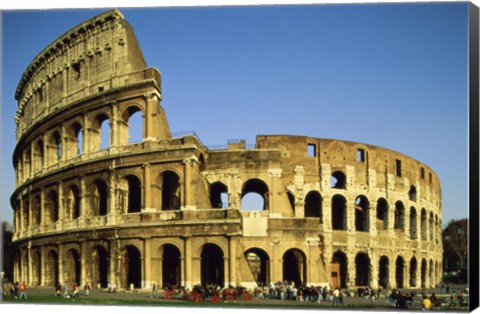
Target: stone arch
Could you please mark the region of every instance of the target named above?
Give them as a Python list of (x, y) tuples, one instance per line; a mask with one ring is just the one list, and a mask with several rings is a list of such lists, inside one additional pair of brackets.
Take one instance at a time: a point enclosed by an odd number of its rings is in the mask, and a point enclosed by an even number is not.
[(201, 277), (201, 284), (204, 286), (212, 284), (218, 285), (220, 287), (224, 287), (225, 282), (224, 251), (220, 247), (215, 244), (207, 243), (202, 246), (200, 255), (201, 259), (200, 271)]
[(179, 249), (175, 245), (171, 244), (164, 244), (162, 247), (162, 277), (163, 281), (162, 286), (167, 288), (167, 286), (172, 287), (174, 286), (179, 287), (181, 286), (181, 253)]
[[(241, 196), (241, 210), (269, 210), (269, 189), (267, 184), (263, 181), (259, 179), (255, 178), (254, 179), (250, 179), (243, 184)], [(262, 204), (258, 204), (261, 202)]]
[(41, 218), (41, 199), (40, 195), (36, 194), (33, 198), (34, 201), (32, 205), (33, 214), (32, 217), (32, 224), (35, 226), (39, 225), (42, 223)]
[(42, 274), (42, 266), (41, 268), (42, 262), (41, 255), (39, 251), (33, 251), (32, 254), (32, 283), (35, 287), (41, 284)]
[(426, 288), (427, 286), (427, 263), (424, 257), (421, 262), (421, 286), (422, 288)]
[(410, 269), (409, 273), (410, 275), (410, 282), (409, 280), (410, 287), (416, 287), (417, 285), (417, 261), (415, 257), (412, 257), (410, 261)]
[(66, 281), (71, 284), (76, 283), (79, 285), (81, 284), (81, 264), (80, 255), (76, 249), (72, 249), (68, 250), (65, 256), (64, 267), (66, 277), (65, 280)]
[(33, 174), (33, 168), (31, 156), (31, 149), (29, 146), (26, 150), (24, 158), (25, 169), (25, 173), (27, 178), (31, 177)]
[(47, 254), (45, 264), (45, 285), (48, 286), (53, 286), (59, 283), (59, 261), (57, 252), (54, 250), (50, 250)]
[(181, 190), (180, 177), (177, 173), (173, 171), (168, 170), (161, 173), (162, 199), (162, 210), (176, 210), (180, 209), (181, 205)]
[(405, 208), (403, 202), (399, 201), (395, 202), (394, 229), (405, 231)]
[(365, 232), (369, 232), (370, 224), (370, 217), (369, 213), (370, 209), (370, 204), (368, 200), (364, 195), (359, 195), (355, 200), (355, 230), (358, 231)]
[(142, 287), (142, 269), (143, 271), (142, 262), (142, 257), (140, 251), (136, 246), (132, 245), (126, 245), (123, 251), (123, 277), (122, 286), (129, 289), (133, 285), (133, 289), (138, 289)]
[(67, 195), (66, 214), (66, 218), (69, 220), (73, 220), (79, 218), (81, 213), (80, 212), (81, 210), (80, 205), (81, 207), (80, 196), (80, 192), (77, 186), (75, 185), (71, 185), (68, 189)]
[(257, 285), (268, 285), (270, 281), (270, 259), (267, 253), (263, 249), (259, 248), (250, 248), (244, 252), (244, 256), (246, 260), (253, 277)]
[(387, 200), (383, 198), (379, 198), (377, 201), (376, 214), (377, 223), (376, 224), (377, 230), (388, 230), (388, 212), (389, 206)]
[(110, 148), (111, 141), (110, 119), (108, 114), (104, 113), (100, 113), (95, 116), (92, 122), (90, 130), (90, 146), (92, 151), (97, 151)]
[(42, 140), (38, 140), (35, 146), (34, 151), (34, 166), (35, 172), (37, 172), (43, 169), (45, 161), (44, 143), (43, 142)]
[(56, 131), (53, 131), (49, 139), (48, 146), (48, 164), (49, 166), (54, 164), (60, 161), (62, 157), (63, 151), (61, 137), (60, 132)]
[(340, 195), (334, 195), (332, 198), (332, 213), (331, 217), (332, 217), (331, 221), (333, 230), (347, 230), (347, 219), (346, 200), (344, 196)]
[(137, 176), (133, 175), (125, 175), (125, 179), (127, 187), (127, 198), (126, 202), (127, 206), (127, 213), (137, 213), (141, 212), (142, 204), (142, 192), (141, 181)]
[(417, 215), (415, 207), (412, 206), (410, 209), (410, 213), (409, 217), (410, 217), (409, 221), (410, 227), (410, 239), (414, 240), (417, 239), (418, 235), (417, 234)]
[(403, 258), (404, 257), (398, 256), (396, 260), (395, 267), (395, 271), (396, 287), (399, 288), (404, 288), (404, 274), (405, 262)]
[(59, 200), (57, 192), (55, 190), (51, 190), (48, 194), (45, 206), (45, 223), (47, 224), (51, 224), (57, 222), (59, 219)]
[(122, 144), (131, 144), (143, 141), (144, 135), (145, 134), (144, 129), (143, 112), (142, 108), (137, 105), (133, 104), (126, 107), (126, 108), (121, 115), (123, 132), (120, 132), (126, 137), (121, 139)]
[(384, 255), (380, 257), (379, 262), (379, 269), (378, 284), (379, 286), (384, 288), (388, 288), (389, 284), (389, 260), (387, 256)]
[(108, 185), (102, 179), (98, 179), (93, 182), (92, 186), (93, 192), (91, 201), (92, 201), (92, 208), (94, 216), (103, 216), (107, 215), (108, 211)]
[(337, 170), (332, 173), (330, 180), (330, 184), (331, 188), (338, 189), (346, 189), (346, 176), (343, 171)]
[(67, 158), (72, 158), (80, 155), (83, 151), (84, 130), (82, 124), (76, 121), (77, 122), (73, 122), (67, 130), (66, 133), (68, 139), (66, 148)]
[(99, 285), (103, 288), (107, 288), (109, 279), (109, 273), (110, 269), (109, 260), (110, 260), (108, 251), (102, 245), (96, 245), (93, 249), (91, 256), (91, 277), (90, 282), (95, 285)]
[(360, 252), (356, 255), (355, 260), (355, 268), (356, 272), (355, 285), (358, 286), (370, 286), (370, 278), (371, 280), (370, 271), (370, 259), (367, 253), (361, 252)]
[(422, 208), (421, 213), (421, 240), (426, 241), (427, 239), (427, 214), (425, 208)]
[(319, 218), (321, 224), (323, 222), (322, 215), (322, 198), (319, 192), (317, 191), (311, 191), (306, 195), (305, 200), (304, 209), (305, 217), (310, 217)]
[(211, 184), (210, 185), (210, 200), (212, 208), (216, 208), (219, 209), (224, 208), (228, 208), (229, 204), (228, 199), (228, 188), (224, 183), (220, 182), (215, 182)]
[(331, 264), (331, 278), (330, 282), (332, 287), (347, 288), (347, 276), (348, 268), (347, 257), (345, 253), (339, 250), (333, 254)]
[(415, 202), (417, 201), (417, 191), (415, 186), (413, 185), (412, 185), (409, 190), (408, 192), (408, 196), (410, 201)]
[(298, 287), (307, 283), (307, 261), (306, 256), (304, 252), (297, 248), (292, 248), (283, 253), (283, 281), (292, 282)]

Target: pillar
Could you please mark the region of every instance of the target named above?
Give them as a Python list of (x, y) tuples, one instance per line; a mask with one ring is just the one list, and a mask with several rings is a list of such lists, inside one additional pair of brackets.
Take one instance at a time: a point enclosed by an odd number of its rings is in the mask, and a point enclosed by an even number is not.
[(190, 190), (191, 182), (191, 169), (192, 159), (185, 159), (184, 161), (183, 159), (184, 169), (183, 192), (184, 197), (183, 208), (188, 209), (193, 208), (192, 204), (191, 189)]
[(193, 285), (193, 276), (192, 269), (193, 269), (192, 265), (193, 261), (192, 248), (192, 238), (189, 236), (185, 237), (184, 238), (184, 261), (183, 274), (184, 284), (185, 288), (191, 288)]
[(87, 266), (88, 260), (87, 262), (88, 250), (87, 242), (83, 240), (80, 244), (80, 249), (81, 269), (81, 283), (78, 284), (82, 287), (85, 286), (85, 285), (88, 281), (91, 287), (92, 287), (92, 283), (89, 274), (87, 274)]
[(63, 245), (59, 244), (61, 245), (58, 245), (58, 263), (59, 281), (63, 284), (64, 282), (64, 278), (65, 280), (64, 273), (64, 258)]
[(144, 239), (144, 275), (143, 279), (144, 283), (143, 284), (143, 288), (150, 288), (152, 280), (151, 279), (151, 239)]
[(144, 172), (144, 180), (143, 184), (144, 190), (144, 199), (143, 204), (145, 211), (153, 211), (153, 209), (151, 203), (151, 171), (150, 164), (146, 162), (143, 166)]
[(46, 270), (46, 255), (45, 248), (46, 247), (42, 246), (40, 248), (40, 256), (41, 260), (40, 263), (41, 279), (40, 284), (41, 286), (45, 286)]

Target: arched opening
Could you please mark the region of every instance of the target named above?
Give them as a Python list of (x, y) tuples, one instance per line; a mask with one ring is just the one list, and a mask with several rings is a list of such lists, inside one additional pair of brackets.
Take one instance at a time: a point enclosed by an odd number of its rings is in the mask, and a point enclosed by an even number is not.
[(417, 278), (416, 280), (417, 272), (417, 261), (415, 257), (412, 257), (411, 261), (410, 262), (410, 283), (409, 281), (410, 287), (416, 287), (417, 285)]
[(370, 259), (366, 253), (358, 253), (355, 258), (356, 275), (355, 284), (357, 286), (370, 286)]
[(395, 218), (394, 223), (394, 229), (405, 231), (405, 208), (402, 202), (401, 201), (397, 201), (395, 205), (395, 210), (394, 214)]
[(65, 267), (65, 272), (66, 276), (65, 281), (71, 283), (75, 282), (79, 285), (81, 282), (81, 262), (79, 253), (76, 250), (72, 249), (67, 252), (66, 256)]
[(130, 213), (139, 213), (141, 210), (142, 197), (141, 184), (140, 180), (135, 176), (133, 175), (127, 175), (125, 178), (128, 184), (128, 207), (127, 212)]
[(410, 222), (409, 220), (410, 226), (410, 238), (413, 240), (417, 239), (417, 218), (416, 209), (413, 207), (411, 207), (410, 210)]
[(330, 180), (331, 186), (331, 188), (340, 189), (346, 189), (346, 178), (345, 174), (341, 171), (337, 171), (333, 172)]
[(223, 208), (228, 208), (229, 203), (228, 202), (228, 189), (226, 185), (220, 182), (216, 182), (210, 185), (210, 200), (212, 208), (220, 209)]
[(32, 176), (32, 168), (31, 151), (30, 149), (27, 149), (24, 159), (26, 176), (28, 178)]
[(404, 270), (405, 264), (404, 259), (400, 256), (398, 256), (396, 260), (396, 268), (395, 272), (396, 282), (396, 287), (399, 288), (404, 288)]
[(69, 189), (67, 197), (67, 217), (69, 220), (73, 220), (79, 218), (80, 216), (80, 194), (79, 190), (76, 186), (72, 185)]
[(253, 277), (258, 286), (262, 285), (268, 285), (270, 281), (270, 275), (269, 277), (270, 269), (270, 262), (269, 257), (267, 253), (261, 249), (257, 248), (252, 248), (243, 253)]
[(430, 238), (429, 236), (430, 241), (433, 241), (434, 239), (434, 235), (433, 237), (434, 231), (434, 217), (433, 212), (430, 212), (429, 229)]
[(83, 128), (81, 124), (79, 123), (75, 123), (66, 131), (67, 137), (66, 148), (67, 158), (72, 158), (80, 155), (83, 151)]
[(32, 219), (33, 217), (33, 222), (32, 222), (34, 226), (42, 224), (41, 223), (41, 209), (40, 207), (41, 203), (41, 199), (38, 195), (34, 197), (33, 210), (33, 214)]
[(295, 214), (295, 196), (290, 191), (286, 191), (287, 195), (291, 209), (293, 214)]
[(377, 222), (376, 224), (377, 230), (388, 230), (388, 203), (384, 198), (380, 198), (377, 202), (376, 215)]
[(364, 196), (360, 196), (356, 198), (355, 203), (355, 230), (358, 231), (365, 232), (369, 232), (369, 207), (370, 207), (368, 199)]
[(301, 250), (297, 249), (290, 249), (284, 253), (283, 258), (283, 282), (287, 281), (289, 283), (293, 282), (297, 288), (299, 287), (307, 282), (306, 273), (307, 275), (306, 260), (305, 254)]
[(256, 179), (249, 179), (243, 186), (241, 197), (241, 210), (268, 210), (269, 206), (268, 201), (268, 194), (269, 192), (268, 187), (262, 180)]
[(35, 148), (35, 171), (37, 172), (41, 170), (44, 166), (44, 145), (43, 141), (39, 140)]
[(175, 210), (180, 209), (180, 180), (179, 176), (175, 173), (171, 171), (165, 171), (162, 175), (163, 180), (162, 187), (162, 210)]
[(127, 109), (128, 115), (127, 124), (128, 122), (128, 144), (138, 143), (143, 141), (143, 122), (142, 111), (137, 107), (134, 107), (134, 106)]
[(421, 213), (421, 240), (426, 241), (427, 239), (427, 216), (425, 208), (422, 208)]
[(32, 267), (33, 275), (32, 274), (33, 281), (33, 285), (36, 286), (40, 285), (41, 283), (41, 275), (42, 277), (41, 268), (41, 256), (40, 252), (36, 252), (32, 254), (32, 259), (33, 269)]
[(106, 249), (101, 246), (96, 246), (92, 254), (92, 283), (96, 285), (99, 284), (102, 288), (106, 288), (108, 285), (109, 264), (109, 260), (108, 255)]
[(56, 252), (54, 251), (50, 251), (47, 255), (45, 269), (45, 284), (48, 286), (53, 286), (59, 283), (59, 269), (58, 256)]
[(389, 286), (389, 260), (387, 256), (382, 256), (379, 260), (379, 286), (386, 288)]
[(142, 264), (140, 251), (134, 246), (130, 245), (125, 247), (124, 260), (124, 269), (125, 283), (124, 287), (129, 288), (132, 284), (135, 289), (141, 288), (142, 276)]
[(347, 288), (347, 258), (346, 254), (341, 251), (338, 251), (333, 254), (331, 264), (331, 286), (334, 288), (338, 287), (339, 288)]
[(59, 220), (59, 204), (58, 195), (55, 191), (51, 191), (48, 195), (47, 197), (46, 210), (46, 223), (49, 224), (56, 222)]
[(102, 180), (96, 180), (94, 183), (94, 189), (95, 187), (93, 203), (94, 215), (97, 216), (103, 216), (107, 215), (108, 211), (108, 188), (106, 183)]
[(421, 266), (421, 287), (424, 288), (426, 287), (426, 283), (427, 267), (427, 263), (425, 259), (422, 259)]
[(201, 258), (201, 284), (204, 286), (214, 284), (218, 285), (220, 287), (224, 287), (224, 256), (223, 252), (217, 245), (211, 244), (205, 244), (202, 249)]
[(417, 201), (417, 192), (415, 186), (412, 185), (410, 188), (409, 192), (408, 193), (409, 200), (415, 202)]
[(434, 266), (434, 264), (432, 258), (429, 263), (429, 281), (430, 287), (433, 287), (435, 284)]
[(335, 195), (332, 199), (332, 229), (335, 230), (347, 230), (346, 200), (343, 196), (339, 195)]
[(305, 204), (304, 208), (305, 212), (305, 217), (310, 217), (319, 218), (321, 224), (322, 222), (322, 198), (320, 194), (316, 191), (312, 191), (307, 194), (307, 195), (305, 199)]
[(162, 269), (163, 287), (172, 286), (181, 287), (181, 259), (180, 252), (176, 246), (169, 244), (165, 244), (163, 247), (162, 264)]

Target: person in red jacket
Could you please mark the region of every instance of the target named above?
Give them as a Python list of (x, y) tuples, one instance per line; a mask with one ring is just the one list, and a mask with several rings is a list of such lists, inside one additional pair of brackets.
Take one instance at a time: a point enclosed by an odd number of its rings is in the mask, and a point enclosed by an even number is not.
[(21, 291), (19, 299), (25, 298), (26, 300), (27, 298), (27, 286), (24, 280), (21, 285)]

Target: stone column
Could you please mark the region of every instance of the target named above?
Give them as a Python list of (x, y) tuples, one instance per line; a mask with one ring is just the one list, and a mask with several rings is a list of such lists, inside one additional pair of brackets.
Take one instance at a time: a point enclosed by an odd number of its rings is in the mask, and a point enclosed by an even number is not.
[(114, 169), (110, 169), (109, 174), (109, 179), (108, 188), (109, 192), (108, 201), (108, 211), (107, 215), (110, 216), (116, 216), (120, 213), (117, 212), (117, 199), (116, 195), (117, 177), (117, 171)]
[(27, 276), (28, 280), (26, 280), (27, 284), (29, 285), (33, 285), (33, 263), (31, 251), (31, 245), (32, 247), (31, 241), (28, 242), (27, 253)]
[(193, 265), (192, 238), (189, 236), (185, 237), (184, 238), (184, 255), (183, 253), (185, 264), (184, 262), (183, 273), (184, 286), (187, 288), (191, 288), (193, 285), (193, 272), (192, 274)]
[(64, 249), (62, 244), (59, 244), (58, 247), (58, 264), (59, 280), (62, 284), (63, 285), (65, 279), (64, 272), (64, 254), (63, 249)]
[(55, 230), (63, 230), (63, 223), (65, 222), (66, 218), (65, 208), (64, 189), (64, 185), (62, 181), (58, 181), (58, 208), (59, 214), (58, 219), (59, 217), (58, 224), (59, 228)]
[(185, 159), (183, 160), (184, 168), (183, 191), (184, 199), (182, 208), (186, 209), (190, 209), (193, 207), (191, 203), (192, 201), (191, 191), (190, 187), (191, 179), (191, 169), (192, 159)]
[(61, 124), (61, 136), (60, 134), (61, 140), (61, 156), (60, 161), (65, 161), (68, 149), (67, 146), (67, 141), (66, 136), (67, 136), (64, 124)]
[(148, 239), (144, 239), (144, 274), (143, 279), (144, 283), (143, 284), (143, 288), (150, 288), (151, 286), (151, 239), (147, 238)]
[(40, 256), (41, 260), (40, 263), (41, 279), (40, 284), (41, 286), (45, 286), (46, 282), (45, 283), (46, 275), (46, 255), (45, 248), (46, 247), (42, 246), (40, 248)]
[(370, 262), (371, 274), (370, 273), (371, 281), (371, 285), (373, 289), (378, 289), (379, 283), (379, 259), (377, 255), (374, 250), (371, 250), (370, 255), (369, 253), (370, 258)]
[(282, 267), (282, 256), (277, 256), (278, 252), (277, 251), (277, 247), (280, 242), (280, 240), (276, 239), (271, 239), (270, 243), (272, 247), (271, 272), (271, 276), (270, 281), (274, 282), (281, 281), (283, 280)]
[(155, 140), (153, 122), (153, 115), (155, 111), (154, 107), (156, 104), (156, 98), (157, 98), (156, 94), (152, 93), (145, 95), (145, 117), (144, 122), (145, 120), (145, 125), (144, 140), (148, 141), (151, 140)]
[(88, 259), (87, 261), (88, 253), (88, 249), (87, 242), (83, 240), (80, 244), (80, 249), (81, 269), (81, 283), (78, 284), (82, 287), (85, 286), (85, 285), (88, 281), (90, 285), (92, 288), (92, 283), (87, 272), (87, 267)]
[(117, 108), (116, 103), (111, 103), (110, 105), (111, 109), (110, 126), (110, 133), (111, 131), (110, 140), (110, 148), (116, 148), (118, 145), (118, 140), (119, 142), (118, 135), (118, 129), (117, 112)]
[(346, 200), (346, 205), (347, 225), (347, 230), (350, 234), (350, 232), (355, 232), (355, 198), (349, 197), (347, 197)]
[(143, 205), (144, 211), (153, 211), (153, 209), (151, 205), (151, 170), (150, 165), (149, 163), (145, 163), (144, 165), (143, 163), (144, 175), (144, 179), (143, 183), (144, 191), (144, 198)]
[(84, 156), (88, 154), (90, 151), (91, 134), (91, 130), (89, 126), (90, 124), (90, 122), (87, 115), (85, 114), (83, 117), (83, 143), (82, 151)]

